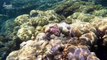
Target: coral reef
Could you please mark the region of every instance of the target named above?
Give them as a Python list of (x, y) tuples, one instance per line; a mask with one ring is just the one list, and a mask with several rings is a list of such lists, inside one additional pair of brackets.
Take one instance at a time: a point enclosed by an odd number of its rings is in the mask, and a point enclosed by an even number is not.
[[(96, 33), (96, 29), (92, 26), (91, 27), (90, 23), (84, 22), (79, 22), (71, 24), (68, 24), (64, 22), (60, 22), (62, 23), (55, 23), (49, 24), (44, 26), (42, 30), (41, 28), (40, 31), (42, 33), (38, 33), (33, 40), (29, 40), (25, 42), (22, 42), (20, 45), (20, 50), (14, 51), (8, 55), (7, 60), (15, 60), (19, 59), (19, 60), (23, 59), (28, 60), (40, 59), (40, 60), (44, 59), (45, 60), (47, 59), (52, 60), (52, 59), (57, 60), (63, 59), (64, 60), (77, 59), (81, 60), (79, 59), (83, 59), (87, 60), (90, 59), (95, 60), (93, 59), (98, 60), (100, 59), (96, 57), (93, 53), (89, 51), (89, 49), (91, 45), (96, 45), (93, 43), (95, 43), (97, 38), (95, 34)], [(22, 37), (26, 36), (27, 37), (26, 35), (22, 34), (22, 36), (20, 37)], [(39, 31), (39, 27), (37, 27), (38, 31), (34, 31), (37, 32)], [(30, 31), (28, 32), (33, 31), (29, 29)], [(27, 40), (26, 38), (23, 39)], [(17, 30), (20, 31), (20, 30), (21, 29)], [(28, 28), (28, 26), (26, 27)], [(32, 29), (34, 30), (36, 29)], [(29, 37), (31, 36), (27, 36)], [(81, 29), (82, 28), (84, 29)]]
[[(107, 20), (106, 15), (107, 17), (106, 11), (107, 9), (103, 7), (100, 5), (96, 5), (90, 2), (86, 2), (77, 0), (66, 0), (66, 1), (59, 5), (53, 10), (48, 10), (44, 11), (38, 10), (31, 10), (29, 14), (24, 14), (19, 16), (15, 18), (12, 32), (7, 33), (11, 39), (6, 38), (6, 37), (1, 35), (0, 40), (0, 47), (2, 48), (0, 51), (0, 57), (4, 56), (6, 56), (1, 59), (6, 58), (6, 60), (47, 60), (107, 60), (107, 59), (105, 56), (107, 56), (106, 52), (99, 54), (99, 49), (102, 51), (106, 51), (106, 49), (103, 49), (106, 48), (107, 46)], [(9, 23), (9, 26), (6, 26), (6, 22), (5, 24), (6, 30), (10, 31), (11, 29), (7, 30), (9, 29), (7, 28), (11, 26), (11, 23)], [(104, 55), (104, 58), (99, 57), (102, 55), (102, 56)], [(102, 49), (101, 49), (102, 47), (104, 48)], [(12, 49), (9, 49), (10, 48)]]

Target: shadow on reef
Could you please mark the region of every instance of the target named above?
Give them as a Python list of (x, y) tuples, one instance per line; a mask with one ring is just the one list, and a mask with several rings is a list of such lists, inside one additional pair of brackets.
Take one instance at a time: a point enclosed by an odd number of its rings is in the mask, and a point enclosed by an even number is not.
[(98, 57), (102, 60), (107, 60), (107, 47), (103, 46), (98, 46), (97, 50), (95, 52)]
[(101, 60), (107, 60), (107, 56), (106, 58), (107, 54), (107, 46), (102, 45), (103, 43), (103, 39), (99, 39), (97, 43), (97, 46), (93, 46), (89, 49), (94, 52), (95, 52), (97, 57)]
[(16, 40), (15, 38), (13, 42), (12, 39), (7, 38), (3, 35), (0, 35), (0, 57), (2, 57), (1, 60), (6, 60), (6, 56), (8, 56), (8, 54), (12, 51), (16, 50), (20, 48), (19, 44), (21, 43), (20, 39), (16, 38)]

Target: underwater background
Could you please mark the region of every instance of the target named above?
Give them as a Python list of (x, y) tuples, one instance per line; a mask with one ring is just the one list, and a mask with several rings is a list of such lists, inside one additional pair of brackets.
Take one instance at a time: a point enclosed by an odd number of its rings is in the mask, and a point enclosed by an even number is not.
[(107, 0), (0, 0), (0, 60), (107, 60)]

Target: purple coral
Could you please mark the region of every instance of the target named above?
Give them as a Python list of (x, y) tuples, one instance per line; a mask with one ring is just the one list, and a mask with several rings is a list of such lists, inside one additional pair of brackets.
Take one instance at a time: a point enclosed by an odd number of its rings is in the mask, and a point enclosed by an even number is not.
[(60, 34), (60, 30), (58, 26), (56, 25), (52, 26), (51, 26), (49, 30), (49, 33), (53, 34), (57, 36), (61, 35)]
[(81, 51), (80, 48), (76, 48), (78, 49), (75, 49), (74, 55), (76, 56), (80, 56)]
[[(98, 59), (95, 55), (96, 54), (92, 54), (89, 50), (88, 47), (84, 46), (75, 46), (71, 45), (67, 44), (69, 45), (64, 45), (63, 51), (62, 49), (62, 51), (58, 50), (61, 48), (61, 45), (59, 44), (56, 45), (50, 50), (54, 53), (52, 54), (54, 58), (54, 60), (57, 60), (55, 56), (58, 56), (56, 55), (60, 56), (60, 58), (56, 57), (60, 60), (60, 59), (65, 60), (97, 60), (95, 59), (99, 60)], [(67, 46), (69, 47), (64, 47), (66, 46)], [(73, 53), (73, 51), (74, 51), (74, 52)]]
[(45, 33), (46, 33), (46, 39), (49, 40), (53, 37), (50, 36), (54, 35), (59, 37), (60, 35), (60, 30), (58, 26), (56, 25), (54, 25), (50, 27), (49, 28)]
[(52, 53), (54, 53), (58, 51), (60, 47), (60, 45), (58, 45), (54, 46), (51, 50), (52, 50)]

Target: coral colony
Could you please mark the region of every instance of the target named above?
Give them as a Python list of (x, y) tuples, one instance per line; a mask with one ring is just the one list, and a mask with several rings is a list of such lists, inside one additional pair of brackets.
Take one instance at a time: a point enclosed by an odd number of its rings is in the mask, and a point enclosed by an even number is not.
[[(97, 58), (94, 52), (90, 52), (89, 47), (90, 49), (91, 45), (95, 45), (95, 43), (97, 39), (97, 31), (96, 27), (100, 31), (99, 33), (107, 32), (105, 30), (106, 26), (104, 23), (102, 27), (102, 23), (103, 23), (107, 22), (107, 21), (103, 20), (98, 20), (101, 21), (97, 23), (98, 26), (94, 23), (98, 21), (89, 22), (80, 21), (74, 22), (71, 24), (69, 24), (63, 21), (63, 20), (61, 21), (62, 18), (52, 10), (46, 11), (38, 11), (34, 10), (36, 11), (32, 13), (32, 10), (30, 14), (33, 15), (38, 14), (34, 17), (29, 16), (31, 15), (24, 15), (18, 16), (15, 20), (15, 21), (20, 27), (17, 33), (17, 35), (23, 42), (20, 44), (21, 48), (19, 50), (11, 52), (7, 58), (7, 60), (19, 60), (23, 59), (28, 60), (61, 60), (99, 60), (101, 59)], [(106, 35), (104, 34), (103, 34), (104, 36)], [(40, 17), (42, 18), (39, 18)], [(59, 22), (56, 22), (57, 21)]]

